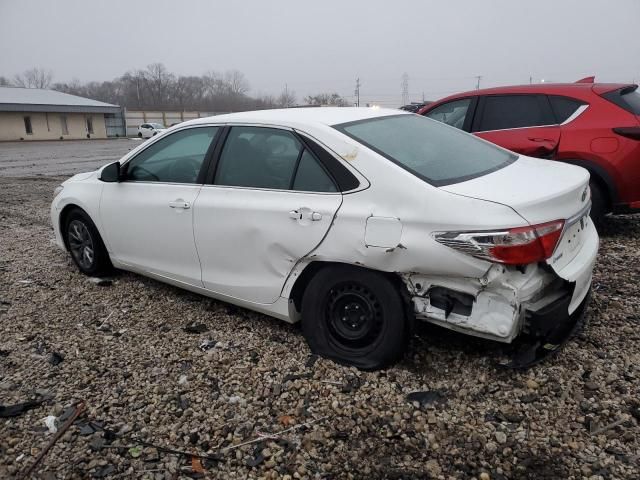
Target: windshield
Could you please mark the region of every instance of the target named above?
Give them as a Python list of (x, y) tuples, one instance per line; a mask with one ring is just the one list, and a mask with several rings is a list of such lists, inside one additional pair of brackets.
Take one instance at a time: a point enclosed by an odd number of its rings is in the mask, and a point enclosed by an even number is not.
[(418, 115), (394, 115), (346, 123), (333, 126), (338, 130), (409, 171), (420, 178), (435, 186), (442, 186), (460, 182), (484, 175), (504, 167), (516, 160), (516, 155), (497, 147), (459, 130)]
[(152, 123), (150, 124), (153, 128), (157, 129), (161, 129), (165, 128), (164, 125), (163, 125), (156, 123)]

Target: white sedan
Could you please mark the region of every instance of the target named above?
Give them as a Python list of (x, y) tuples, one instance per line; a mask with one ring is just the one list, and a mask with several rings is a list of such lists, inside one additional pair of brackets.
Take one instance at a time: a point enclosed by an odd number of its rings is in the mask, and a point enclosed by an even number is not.
[(138, 128), (138, 137), (143, 138), (149, 138), (165, 131), (167, 129), (164, 125), (157, 123), (143, 123)]
[(354, 108), (310, 108), (237, 113), (183, 122), (97, 171), (76, 175), (63, 183), (52, 202), (51, 217), (58, 245), (69, 252), (80, 271), (88, 275), (103, 274), (115, 266), (290, 322), (302, 321), (302, 331), (313, 352), (365, 369), (380, 368), (397, 360), (403, 353), (415, 318), (468, 334), (507, 343), (524, 333), (547, 346), (586, 309), (599, 239), (590, 218), (589, 172), (578, 167), (520, 156), (441, 123), (397, 110)]

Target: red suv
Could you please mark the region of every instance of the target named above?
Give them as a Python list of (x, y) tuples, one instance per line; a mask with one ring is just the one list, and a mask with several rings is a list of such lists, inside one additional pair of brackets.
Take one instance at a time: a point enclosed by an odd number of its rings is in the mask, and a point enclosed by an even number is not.
[(502, 87), (472, 91), (451, 96), (422, 108), (417, 113), (464, 130), (515, 152), (530, 156), (557, 160), (581, 166), (591, 173), (592, 217), (598, 224), (606, 213), (627, 213), (640, 212), (640, 94), (635, 85), (593, 83), (593, 76), (571, 84), (543, 84)]

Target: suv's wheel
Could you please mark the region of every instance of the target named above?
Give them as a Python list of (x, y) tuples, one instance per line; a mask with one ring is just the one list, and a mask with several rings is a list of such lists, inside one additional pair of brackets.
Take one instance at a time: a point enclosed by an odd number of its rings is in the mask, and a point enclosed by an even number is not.
[(590, 217), (598, 229), (603, 225), (604, 218), (608, 210), (607, 198), (605, 193), (596, 181), (590, 180), (591, 199), (592, 203)]
[(106, 248), (94, 224), (88, 215), (82, 210), (78, 209), (74, 209), (67, 216), (65, 220), (64, 230), (65, 240), (74, 262), (80, 271), (85, 274), (92, 276), (107, 273), (112, 267)]
[(315, 275), (306, 288), (302, 304), (302, 327), (303, 333), (312, 351), (341, 363), (369, 370), (383, 368), (400, 358), (406, 346), (407, 330), (402, 300), (398, 291), (392, 282), (383, 274), (345, 265), (324, 268)]

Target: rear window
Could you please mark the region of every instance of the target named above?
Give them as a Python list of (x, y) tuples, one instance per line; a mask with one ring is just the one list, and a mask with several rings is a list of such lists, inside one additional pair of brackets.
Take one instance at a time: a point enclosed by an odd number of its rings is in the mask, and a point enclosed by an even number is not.
[(638, 85), (632, 85), (624, 88), (603, 94), (602, 96), (627, 111), (636, 115), (640, 115), (640, 94), (637, 89), (638, 89)]
[(516, 160), (517, 156), (464, 132), (421, 116), (413, 115), (393, 115), (335, 125), (336, 129), (383, 156), (436, 187), (460, 182), (481, 176), (502, 168)]

